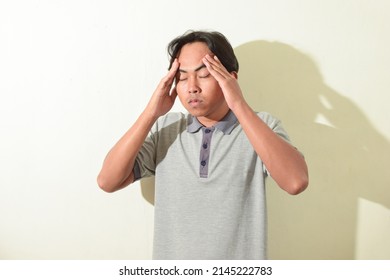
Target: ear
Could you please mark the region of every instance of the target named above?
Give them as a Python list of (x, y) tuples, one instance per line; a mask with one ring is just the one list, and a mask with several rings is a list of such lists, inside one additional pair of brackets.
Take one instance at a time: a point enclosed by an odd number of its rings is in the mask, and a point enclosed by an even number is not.
[(236, 71), (232, 71), (231, 74), (235, 77), (233, 78), (238, 79), (238, 73)]

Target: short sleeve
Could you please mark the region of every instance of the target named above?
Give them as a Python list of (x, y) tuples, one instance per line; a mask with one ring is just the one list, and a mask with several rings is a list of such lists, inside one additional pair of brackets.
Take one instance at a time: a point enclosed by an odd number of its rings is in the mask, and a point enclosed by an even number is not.
[[(284, 129), (280, 120), (270, 114), (265, 112), (260, 112), (262, 113), (258, 113), (258, 116), (278, 135), (283, 139), (290, 144), (291, 144), (290, 138), (289, 137), (285, 129)], [(263, 167), (264, 172), (267, 176), (270, 175), (264, 164)]]
[(147, 177), (154, 176), (155, 172), (156, 164), (156, 144), (155, 133), (157, 129), (155, 124), (149, 133), (136, 157), (133, 170), (134, 176), (134, 181)]
[(178, 134), (187, 128), (187, 117), (181, 113), (168, 113), (158, 119), (152, 127), (142, 146), (137, 155), (133, 169), (134, 176), (134, 180), (137, 180), (155, 175), (157, 166), (166, 153), (166, 151), (175, 140)]

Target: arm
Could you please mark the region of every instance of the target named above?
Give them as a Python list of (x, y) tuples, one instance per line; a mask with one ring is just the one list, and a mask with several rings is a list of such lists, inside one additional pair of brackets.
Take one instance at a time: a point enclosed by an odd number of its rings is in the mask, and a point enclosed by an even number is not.
[(235, 114), (254, 149), (258, 155), (262, 160), (273, 178), (281, 188), (291, 194), (297, 194), (305, 190), (308, 184), (308, 171), (306, 163), (302, 155), (296, 149), (275, 133), (262, 121), (250, 107), (245, 100), (237, 81), (237, 73), (229, 73), (216, 57), (206, 56), (203, 61), (210, 72), (219, 83), (225, 96), (225, 99), (229, 107)]
[(306, 189), (308, 182), (308, 171), (306, 163), (302, 155), (297, 150), (269, 128), (253, 111), (245, 101), (235, 106), (233, 111), (237, 117), (241, 125), (253, 147), (264, 163), (272, 177), (282, 189), (291, 194), (298, 194)]
[(133, 170), (136, 157), (146, 138), (151, 128), (157, 119), (168, 112), (172, 107), (177, 95), (175, 88), (171, 89), (179, 65), (176, 60), (167, 75), (162, 79), (146, 107), (133, 125), (114, 146), (109, 152), (104, 160), (102, 168), (98, 176), (97, 181), (100, 188), (107, 192), (113, 192), (123, 188), (130, 184), (134, 181), (134, 177)]

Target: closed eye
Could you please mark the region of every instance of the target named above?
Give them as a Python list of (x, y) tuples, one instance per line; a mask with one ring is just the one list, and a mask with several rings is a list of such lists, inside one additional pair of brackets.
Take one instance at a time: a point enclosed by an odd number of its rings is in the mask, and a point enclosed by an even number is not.
[(178, 73), (176, 77), (177, 80), (180, 81), (185, 81), (187, 79), (187, 75), (183, 73)]
[(210, 75), (210, 73), (206, 73), (208, 74), (200, 75), (199, 74), (199, 78), (208, 78)]

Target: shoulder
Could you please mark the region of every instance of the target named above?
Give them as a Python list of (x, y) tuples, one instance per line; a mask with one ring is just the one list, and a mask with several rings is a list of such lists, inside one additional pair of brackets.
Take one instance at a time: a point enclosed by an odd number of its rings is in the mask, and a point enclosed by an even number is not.
[(187, 120), (187, 114), (180, 112), (170, 112), (166, 114), (165, 115), (158, 118), (157, 122), (166, 124), (170, 124), (178, 121)]
[(187, 122), (188, 114), (185, 114), (181, 112), (170, 112), (165, 115), (158, 118), (154, 125), (155, 126), (151, 129), (155, 132), (163, 130), (161, 129), (168, 130), (181, 130), (182, 128), (187, 126)]
[(281, 121), (276, 117), (267, 112), (261, 112), (256, 114), (267, 124), (267, 126), (270, 128), (277, 134), (283, 138), (287, 141), (290, 142), (290, 140), (288, 134), (284, 128)]
[(278, 118), (267, 112), (257, 112), (257, 114), (259, 117), (261, 119), (270, 127), (272, 128), (278, 125), (280, 125), (280, 120)]

